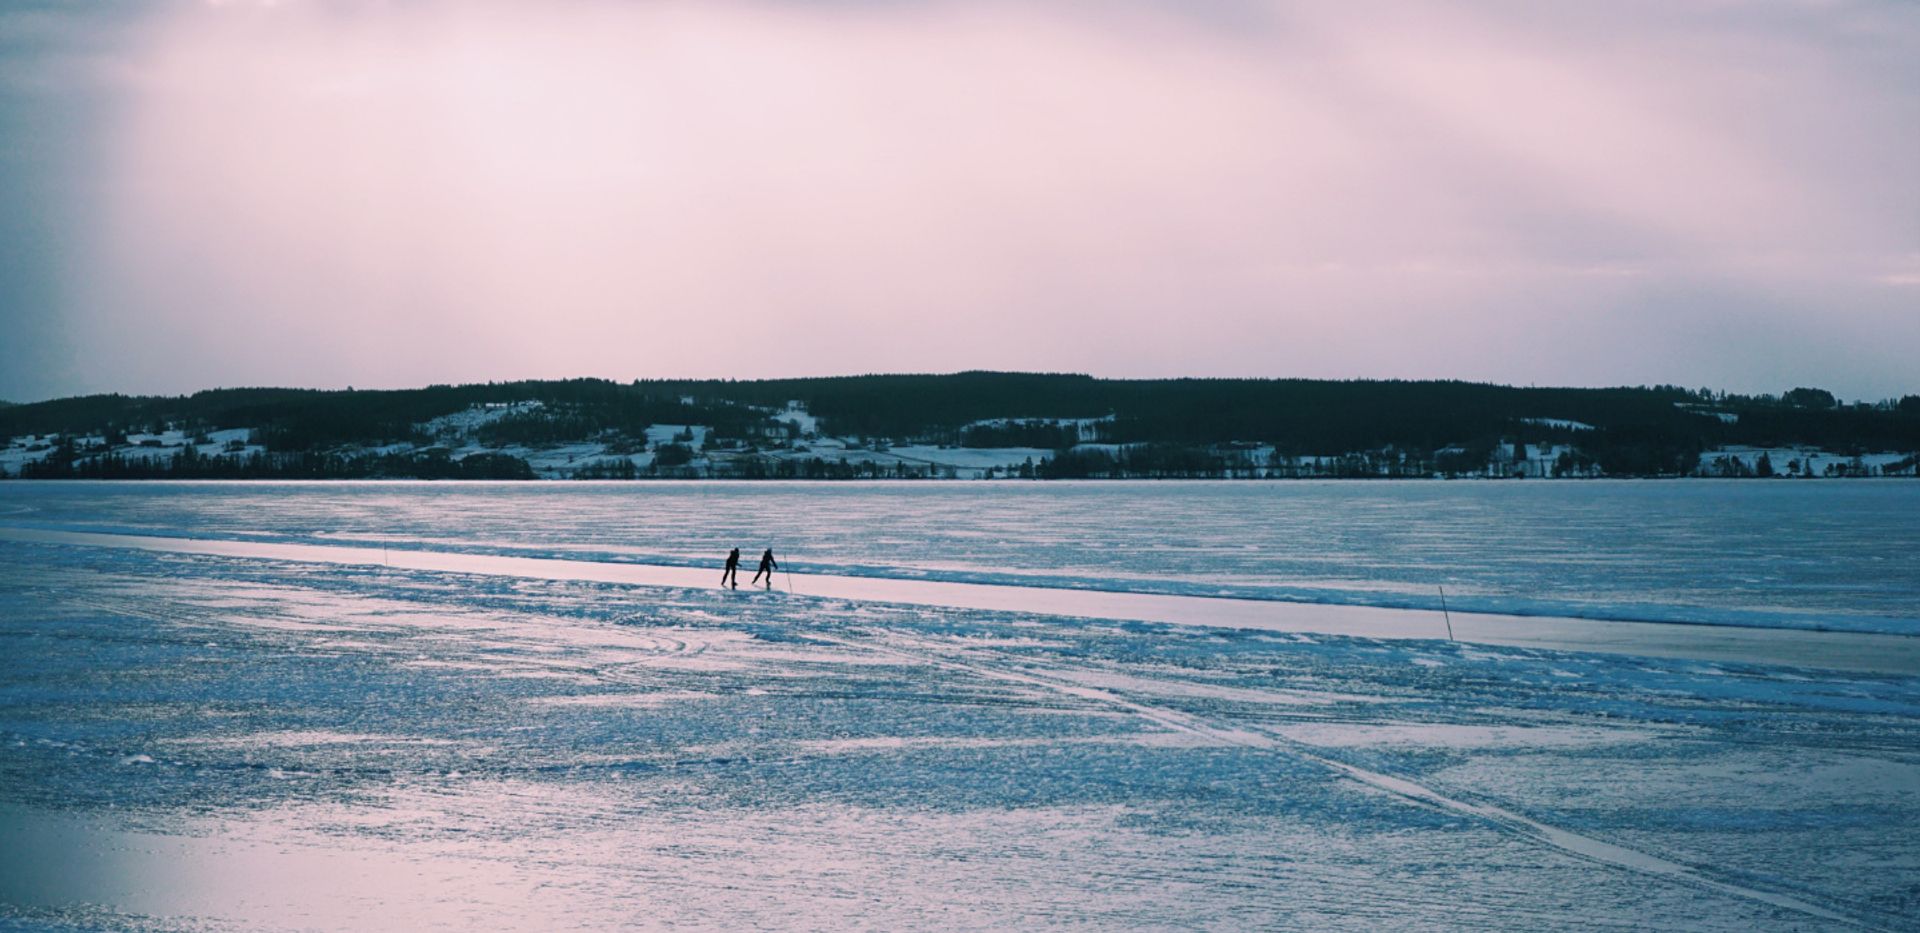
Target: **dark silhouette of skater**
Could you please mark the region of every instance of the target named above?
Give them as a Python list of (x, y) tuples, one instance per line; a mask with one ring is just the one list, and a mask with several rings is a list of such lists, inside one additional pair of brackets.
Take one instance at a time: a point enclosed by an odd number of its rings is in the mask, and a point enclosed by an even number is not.
[(766, 589), (772, 589), (773, 571), (779, 567), (770, 548), (767, 548), (760, 559), (759, 567), (755, 575), (750, 582), (750, 585), (758, 582), (764, 573), (766, 579)]
[(740, 550), (735, 546), (727, 556), (723, 572), (722, 583), (723, 587), (731, 584), (732, 588), (737, 589), (737, 573), (740, 560)]

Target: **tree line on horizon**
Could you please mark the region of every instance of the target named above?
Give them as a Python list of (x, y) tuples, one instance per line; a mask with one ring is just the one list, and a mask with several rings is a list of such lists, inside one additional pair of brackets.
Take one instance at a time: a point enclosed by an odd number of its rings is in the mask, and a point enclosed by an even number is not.
[[(1280, 456), (1388, 456), (1410, 476), (1446, 472), (1453, 459), (1468, 464), (1504, 443), (1567, 444), (1610, 476), (1689, 473), (1703, 451), (1723, 446), (1810, 446), (1839, 451), (1920, 451), (1920, 396), (1848, 405), (1822, 389), (1800, 387), (1774, 395), (1742, 395), (1679, 387), (1535, 388), (1452, 381), (1253, 379), (1114, 380), (1067, 374), (969, 372), (947, 375), (881, 375), (769, 380), (661, 380), (621, 383), (597, 379), (504, 382), (396, 390), (214, 389), (183, 396), (95, 395), (0, 407), (0, 437), (97, 435), (245, 427), (270, 453), (245, 462), (233, 457), (199, 458), (234, 462), (172, 465), (54, 456), (35, 475), (411, 476), (461, 476), (473, 471), (503, 478), (519, 472), (506, 464), (447, 459), (419, 425), (479, 405), (537, 401), (542, 406), (495, 420), (476, 432), (489, 445), (545, 445), (640, 438), (649, 425), (707, 425), (718, 439), (759, 437), (787, 404), (797, 402), (821, 422), (821, 433), (873, 442), (1055, 450), (1030, 472), (1039, 477), (1233, 475), (1233, 456), (1221, 445), (1270, 444)], [(375, 455), (342, 451), (400, 443), (424, 448), (413, 455)], [(822, 463), (813, 473), (824, 479), (851, 472)], [(1119, 450), (1073, 449), (1082, 441), (1121, 446)], [(772, 465), (762, 471), (777, 476), (805, 469)]]

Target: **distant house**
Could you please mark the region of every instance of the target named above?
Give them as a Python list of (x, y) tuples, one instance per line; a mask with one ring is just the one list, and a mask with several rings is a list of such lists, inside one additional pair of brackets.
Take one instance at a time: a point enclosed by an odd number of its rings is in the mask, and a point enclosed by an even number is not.
[(789, 421), (775, 421), (769, 420), (745, 426), (743, 433), (747, 438), (772, 441), (787, 441), (800, 436), (796, 425)]
[(1487, 475), (1495, 477), (1534, 478), (1553, 478), (1556, 462), (1565, 445), (1543, 445), (1504, 441), (1495, 446), (1489, 458)]

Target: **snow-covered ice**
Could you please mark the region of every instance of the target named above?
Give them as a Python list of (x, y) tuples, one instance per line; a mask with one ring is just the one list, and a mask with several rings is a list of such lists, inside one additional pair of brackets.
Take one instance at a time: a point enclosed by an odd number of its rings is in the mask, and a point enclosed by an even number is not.
[[(794, 593), (715, 589), (440, 568), (277, 559), (237, 543), (368, 548), (505, 561), (499, 550), (598, 560), (613, 543), (605, 493), (410, 484), (347, 489), (325, 484), (20, 486), (0, 489), (0, 526), (146, 534), (178, 545), (149, 550), (17, 535), (0, 541), (0, 929), (596, 929), (657, 926), (827, 928), (1764, 929), (1907, 928), (1920, 910), (1920, 670), (1847, 671), (1795, 664), (1182, 624)], [(902, 584), (926, 550), (973, 541), (947, 573), (998, 568), (1071, 601), (1101, 594), (1056, 586), (1061, 562), (1107, 578), (1106, 590), (1245, 574), (1258, 563), (1238, 546), (1251, 526), (1130, 528), (1155, 514), (1142, 497), (1170, 496), (1173, 510), (1206, 519), (1208, 492), (1038, 490), (1002, 515), (989, 495), (691, 485), (623, 492), (617, 506), (642, 517), (617, 529), (652, 552), (711, 550), (695, 519), (748, 545), (778, 520), (813, 523), (789, 557), (846, 572), (885, 565)], [(1754, 530), (1721, 523), (1727, 573), (1778, 574), (1772, 586), (1799, 623), (1839, 605), (1898, 629), (1900, 613), (1811, 566), (1772, 570)], [(1409, 526), (1465, 590), (1500, 591), (1538, 572), (1539, 534), (1463, 561), (1448, 519)], [(1333, 490), (1312, 504), (1324, 523), (1302, 527), (1347, 561), (1391, 564), (1406, 543), (1344, 547), (1335, 524), (1380, 542), (1377, 506), (1392, 492)], [(1912, 586), (1911, 543), (1892, 521), (1841, 535), (1891, 535), (1890, 551), (1861, 540), (1852, 554), (1890, 587)], [(1573, 519), (1613, 571), (1650, 581), (1657, 597), (1711, 599), (1615, 554), (1593, 519)], [(1482, 486), (1418, 503), (1437, 512), (1491, 508), (1513, 526), (1538, 519), (1540, 503), (1482, 500)], [(1099, 528), (1130, 550), (1099, 563), (1072, 541)], [(727, 513), (757, 501), (787, 510), (748, 531)], [(1843, 633), (1756, 630), (1731, 610), (1721, 621), (1753, 636), (1859, 638)], [(962, 514), (975, 518), (916, 532), (897, 516)], [(1848, 486), (1829, 484), (1818, 515), (1849, 514)], [(1367, 576), (1389, 609), (1407, 570)], [(1268, 523), (1305, 515), (1253, 499), (1240, 505)], [(1028, 535), (1016, 547), (945, 531)], [(1285, 572), (1309, 567), (1296, 552), (1268, 551)], [(1623, 491), (1616, 508), (1672, 510)], [(1591, 508), (1579, 485), (1561, 515)], [(1899, 519), (1912, 499), (1872, 502)]]
[[(778, 581), (790, 592), (828, 599), (1264, 631), (1343, 635), (1368, 638), (1430, 640), (1439, 637), (1471, 643), (1762, 664), (1788, 664), (1873, 673), (1920, 671), (1920, 639), (1894, 633), (1842, 632), (1729, 625), (1706, 630), (1695, 624), (1564, 618), (1462, 612), (1440, 614), (1387, 607), (1300, 603), (1272, 600), (824, 574), (802, 572), (797, 581), (789, 568)], [(712, 570), (681, 566), (403, 549), (178, 538), (0, 527), (0, 541), (63, 544), (351, 566), (371, 566), (516, 578), (703, 589), (713, 586)], [(1415, 658), (1414, 665), (1445, 666), (1439, 660)], [(1553, 670), (1554, 676), (1579, 677), (1569, 671)]]

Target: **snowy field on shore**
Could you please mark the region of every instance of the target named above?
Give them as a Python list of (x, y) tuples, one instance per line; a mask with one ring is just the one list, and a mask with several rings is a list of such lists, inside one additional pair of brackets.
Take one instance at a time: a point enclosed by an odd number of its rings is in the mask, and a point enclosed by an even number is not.
[[(1673, 484), (1120, 484), (968, 487), (675, 484), (503, 487), (446, 484), (0, 484), (0, 599), (0, 929), (603, 929), (611, 927), (1417, 929), (1908, 929), (1920, 912), (1920, 668), (1821, 665), (1817, 646), (1920, 635), (1920, 490), (1894, 483), (1785, 485)], [(1738, 660), (1502, 643), (1467, 632), (1450, 643), (1422, 599), (1439, 584), (1469, 613), (1519, 612), (1513, 624), (1600, 627), (1641, 619), (1806, 646)], [(509, 563), (450, 569), (432, 555), (551, 558), (704, 571), (726, 544), (776, 546), (799, 575), (775, 593), (515, 572)], [(835, 595), (827, 577), (1051, 590), (1046, 611)], [(1101, 597), (1224, 597), (1222, 625), (1103, 617)], [(1324, 621), (1364, 605), (1410, 627), (1358, 636)], [(387, 565), (247, 547), (389, 548)], [(1224, 624), (1279, 599), (1288, 625)], [(181, 543), (130, 548), (105, 539), (134, 534)]]

